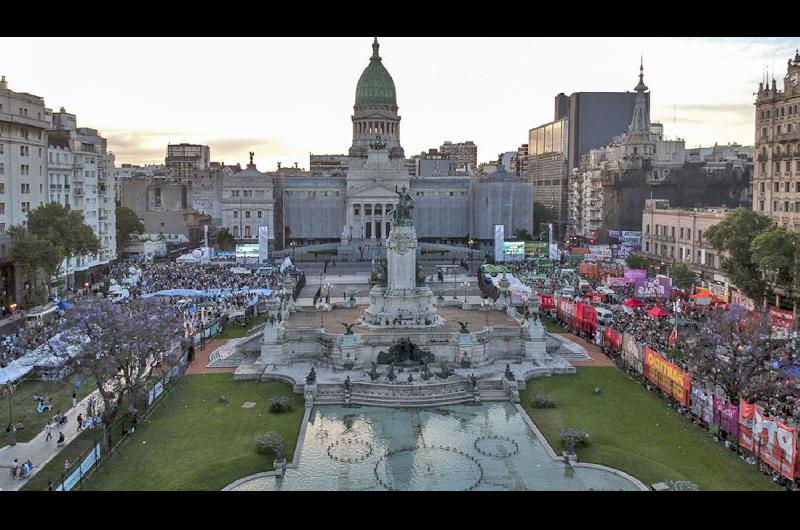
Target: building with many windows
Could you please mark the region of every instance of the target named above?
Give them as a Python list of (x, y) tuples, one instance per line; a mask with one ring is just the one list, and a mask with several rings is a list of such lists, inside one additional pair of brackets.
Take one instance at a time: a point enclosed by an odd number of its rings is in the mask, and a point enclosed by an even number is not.
[(10, 226), (27, 224), (27, 213), (48, 201), (48, 192), (46, 188), (48, 181), (47, 164), (48, 130), (50, 126), (49, 112), (42, 97), (9, 89), (6, 79), (4, 75), (0, 80), (0, 273), (2, 277), (0, 284), (0, 302), (6, 307), (22, 299), (23, 282), (16, 277), (13, 265), (6, 260), (11, 241), (6, 232)]
[(445, 141), (439, 148), (440, 153), (448, 157), (453, 163), (455, 168), (461, 168), (467, 166), (473, 170), (477, 167), (477, 145), (472, 141), (467, 141), (454, 143), (450, 141)]
[(198, 171), (209, 169), (210, 159), (210, 146), (182, 143), (179, 144), (169, 144), (167, 148), (167, 155), (165, 160), (165, 164), (173, 176), (180, 178), (189, 178)]
[(101, 249), (97, 255), (79, 256), (65, 261), (60, 272), (67, 277), (69, 286), (94, 283), (103, 269), (116, 258), (116, 176), (113, 153), (107, 151), (107, 141), (94, 129), (77, 126), (76, 115), (67, 113), (63, 107), (59, 111), (52, 113), (52, 128), (49, 132), (48, 162), (48, 201), (58, 203), (83, 213), (85, 223), (91, 227), (101, 243)]
[(723, 255), (711, 247), (705, 235), (708, 229), (726, 218), (731, 211), (724, 207), (716, 208), (672, 208), (668, 200), (647, 200), (642, 215), (642, 255), (666, 264), (685, 263), (707, 280), (712, 291), (719, 296), (728, 297), (729, 282), (720, 270)]
[(755, 150), (757, 154), (753, 184), (753, 210), (771, 217), (779, 224), (800, 231), (800, 113), (800, 51), (793, 58), (788, 61), (787, 72), (783, 80), (783, 90), (779, 90), (775, 79), (769, 84), (763, 82), (759, 84), (755, 106)]

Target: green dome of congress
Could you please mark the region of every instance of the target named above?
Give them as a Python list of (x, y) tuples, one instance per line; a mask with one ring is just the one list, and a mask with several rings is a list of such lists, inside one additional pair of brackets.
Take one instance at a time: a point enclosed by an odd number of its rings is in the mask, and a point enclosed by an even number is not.
[(363, 72), (358, 82), (356, 92), (355, 106), (380, 106), (385, 105), (397, 107), (395, 86), (392, 77), (383, 65), (381, 57), (378, 54), (379, 45), (376, 37), (372, 45), (373, 53), (369, 64)]

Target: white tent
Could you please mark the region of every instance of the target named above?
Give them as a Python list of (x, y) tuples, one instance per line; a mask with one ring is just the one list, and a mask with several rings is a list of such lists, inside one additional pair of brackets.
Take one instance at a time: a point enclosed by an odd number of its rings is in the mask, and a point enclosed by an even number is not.
[(191, 254), (185, 254), (177, 258), (176, 261), (178, 263), (185, 263), (192, 264), (199, 263), (199, 260), (194, 256), (190, 253)]
[(291, 260), (287, 255), (281, 264), (280, 268), (280, 272), (283, 273), (287, 268), (292, 267), (293, 267), (293, 264)]

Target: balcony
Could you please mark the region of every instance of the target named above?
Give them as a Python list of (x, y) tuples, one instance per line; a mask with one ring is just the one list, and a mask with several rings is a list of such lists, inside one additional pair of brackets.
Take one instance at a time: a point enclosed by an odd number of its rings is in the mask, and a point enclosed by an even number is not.
[(784, 142), (800, 140), (800, 130), (797, 130), (789, 132), (781, 133), (776, 135), (775, 139), (780, 142)]

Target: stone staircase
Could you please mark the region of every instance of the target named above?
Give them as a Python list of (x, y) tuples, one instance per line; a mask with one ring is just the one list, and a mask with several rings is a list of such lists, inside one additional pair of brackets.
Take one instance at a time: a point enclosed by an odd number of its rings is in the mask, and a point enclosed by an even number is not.
[(216, 355), (220, 352), (218, 351), (211, 354), (207, 367), (212, 368), (237, 368), (246, 357), (246, 353), (234, 350), (233, 352), (225, 356)]
[[(417, 408), (434, 407), (449, 405), (474, 403), (474, 391), (466, 384), (454, 385), (450, 387), (440, 387), (435, 391), (432, 387), (430, 393), (420, 392), (424, 387), (411, 387), (403, 385), (368, 385), (354, 384), (350, 397), (350, 405), (357, 406), (401, 407)], [(313, 405), (345, 405), (344, 384), (324, 384), (318, 386), (318, 392)], [(478, 388), (482, 402), (507, 401), (509, 398), (500, 381), (479, 381)]]

